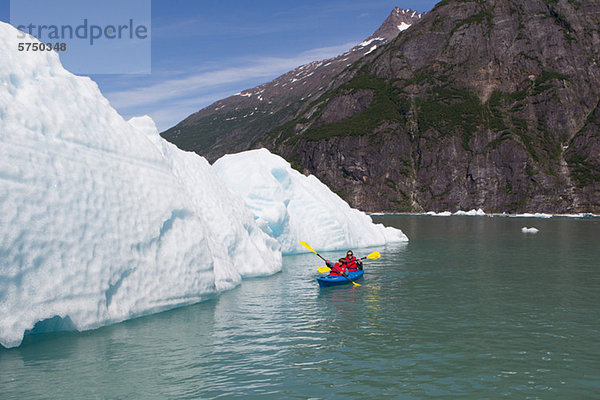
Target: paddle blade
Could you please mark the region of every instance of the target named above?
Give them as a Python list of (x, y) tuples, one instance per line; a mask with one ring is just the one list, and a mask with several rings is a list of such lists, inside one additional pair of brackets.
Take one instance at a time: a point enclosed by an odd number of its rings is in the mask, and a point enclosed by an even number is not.
[(372, 253), (365, 257), (368, 259), (379, 259), (381, 256), (379, 252), (374, 252)]
[(328, 267), (324, 266), (325, 267), (321, 267), (316, 270), (321, 273), (325, 273), (330, 271), (332, 270)]
[(310, 251), (316, 254), (317, 254), (317, 252), (305, 242), (304, 241), (300, 241), (300, 244), (306, 248)]
[(355, 287), (361, 286), (363, 286), (353, 281), (351, 282), (353, 283)]

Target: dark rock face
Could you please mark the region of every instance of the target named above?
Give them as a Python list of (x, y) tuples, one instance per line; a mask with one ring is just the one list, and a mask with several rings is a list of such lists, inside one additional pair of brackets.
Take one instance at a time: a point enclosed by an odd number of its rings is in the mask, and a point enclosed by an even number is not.
[[(298, 92), (295, 98), (272, 97), (277, 107), (267, 125), (248, 121), (226, 133), (221, 133), (205, 149), (191, 148), (213, 159), (225, 153), (263, 146), (283, 156), (301, 171), (314, 174), (354, 206), (369, 211), (435, 211), (482, 208), (487, 212), (600, 212), (600, 3), (595, 0), (443, 0), (430, 12), (413, 22), (413, 26), (373, 49), (370, 43), (364, 46), (351, 65), (321, 74), (311, 85), (311, 89)], [(190, 124), (192, 116), (164, 134), (178, 145), (177, 134), (194, 141), (210, 129), (208, 122)], [(211, 118), (242, 114), (234, 105), (218, 103), (198, 113)], [(377, 32), (391, 32), (403, 22), (393, 18), (408, 16), (395, 10)], [(300, 76), (296, 70), (268, 84), (272, 85), (288, 75)]]
[(349, 92), (346, 94), (341, 94), (327, 102), (320, 117), (315, 121), (315, 126), (343, 121), (360, 112), (367, 110), (372, 102), (374, 93), (370, 90), (367, 89), (354, 92)]
[(600, 102), (588, 118), (584, 126), (571, 141), (565, 152), (565, 157), (572, 180), (576, 187), (575, 206), (579, 209), (587, 209), (598, 210), (598, 200), (600, 197)]

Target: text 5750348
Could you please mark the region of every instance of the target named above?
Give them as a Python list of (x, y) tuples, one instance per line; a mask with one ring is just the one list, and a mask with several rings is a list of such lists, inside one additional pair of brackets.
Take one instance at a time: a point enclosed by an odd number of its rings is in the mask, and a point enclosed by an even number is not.
[(67, 43), (43, 43), (23, 42), (19, 42), (18, 45), (18, 51), (51, 51), (53, 50), (57, 52), (63, 52), (67, 50)]

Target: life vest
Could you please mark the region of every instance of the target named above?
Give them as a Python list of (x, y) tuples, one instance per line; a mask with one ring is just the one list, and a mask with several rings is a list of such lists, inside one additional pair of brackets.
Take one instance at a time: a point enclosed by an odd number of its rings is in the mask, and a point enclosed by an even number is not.
[(341, 276), (343, 272), (345, 272), (347, 268), (346, 269), (346, 265), (338, 263), (336, 263), (333, 267), (330, 272), (330, 276)]
[(354, 257), (345, 257), (347, 264), (346, 263), (348, 271), (357, 271), (358, 269), (357, 259)]

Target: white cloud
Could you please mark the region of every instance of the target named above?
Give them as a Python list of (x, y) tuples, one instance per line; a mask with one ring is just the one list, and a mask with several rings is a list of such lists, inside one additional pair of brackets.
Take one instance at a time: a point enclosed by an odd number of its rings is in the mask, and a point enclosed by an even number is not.
[(194, 96), (211, 97), (211, 92), (222, 91), (222, 86), (259, 79), (265, 82), (308, 62), (333, 57), (354, 46), (354, 42), (341, 45), (319, 48), (307, 51), (298, 56), (286, 58), (280, 57), (264, 57), (249, 61), (246, 65), (229, 67), (217, 70), (194, 73), (182, 78), (168, 79), (161, 82), (146, 86), (123, 91), (109, 92), (105, 94), (115, 108), (119, 109), (136, 108), (144, 106), (165, 104), (165, 102)]
[(175, 125), (193, 113), (198, 111), (204, 107), (218, 100), (230, 96), (231, 92), (214, 92), (205, 96), (201, 96), (184, 99), (178, 99), (174, 101), (169, 101), (167, 105), (163, 104), (164, 105), (145, 106), (119, 110), (125, 119), (129, 119), (136, 116), (147, 115), (151, 116), (155, 122), (160, 133), (161, 132)]

